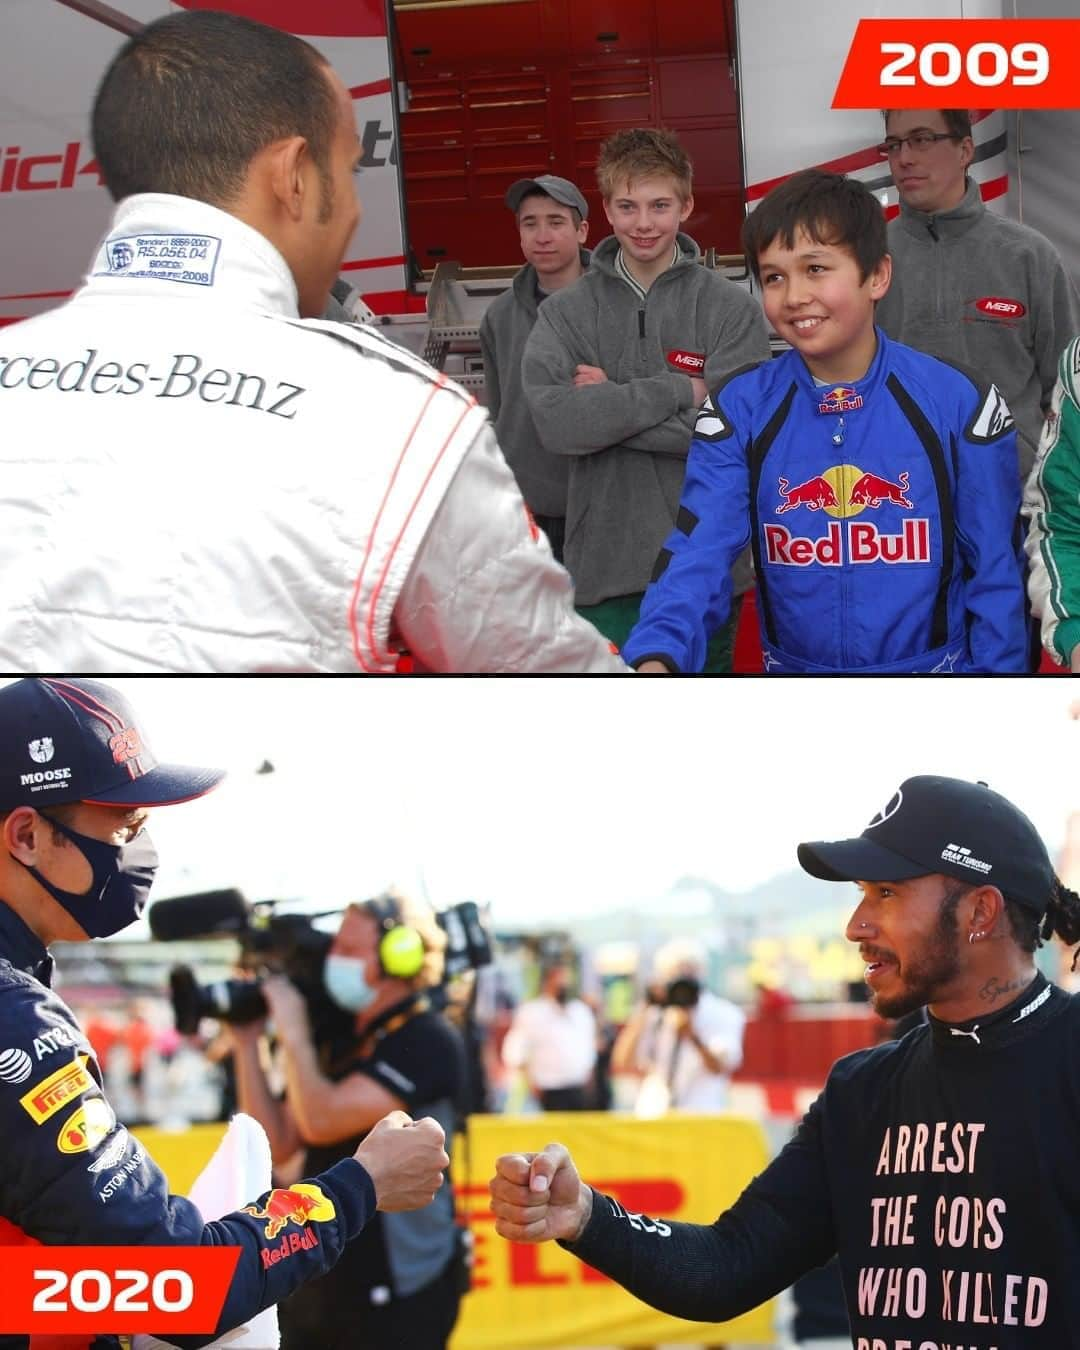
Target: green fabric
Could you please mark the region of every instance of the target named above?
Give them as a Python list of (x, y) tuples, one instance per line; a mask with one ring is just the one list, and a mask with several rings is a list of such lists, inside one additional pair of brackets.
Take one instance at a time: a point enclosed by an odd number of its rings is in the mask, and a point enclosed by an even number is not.
[(1054, 633), (1054, 640), (1055, 646), (1064, 663), (1069, 664), (1073, 649), (1080, 644), (1080, 618), (1068, 620), (1059, 624)]
[(1049, 581), (1048, 600), (1059, 620), (1053, 635), (1054, 646), (1064, 662), (1068, 663), (1073, 648), (1080, 639), (1080, 410), (1076, 401), (1076, 374), (1074, 367), (1080, 360), (1080, 343), (1074, 340), (1066, 349), (1061, 359), (1060, 376), (1064, 389), (1055, 433), (1037, 472), (1043, 508), (1039, 513), (1040, 550)]
[[(621, 651), (638, 619), (643, 592), (611, 598), (591, 606), (577, 606), (577, 612), (618, 647)], [(731, 615), (726, 623), (713, 634), (708, 644), (703, 674), (730, 674), (732, 670), (734, 640), (742, 604), (742, 596), (734, 598)]]

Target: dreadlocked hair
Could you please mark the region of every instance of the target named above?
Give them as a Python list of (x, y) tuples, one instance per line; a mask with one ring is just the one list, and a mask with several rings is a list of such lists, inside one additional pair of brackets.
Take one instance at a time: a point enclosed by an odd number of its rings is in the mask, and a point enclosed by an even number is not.
[[(1080, 942), (1080, 895), (1063, 884), (1059, 879), (1055, 878), (1053, 890), (1041, 931), (1042, 937), (1046, 939), (1055, 934), (1067, 945), (1074, 946)], [(1071, 969), (1075, 971), (1080, 951), (1078, 946), (1072, 959)]]
[[(1005, 905), (1014, 937), (1023, 950), (1033, 952), (1045, 942), (1057, 935), (1067, 947), (1080, 945), (1080, 896), (1055, 877), (1045, 915), (1040, 918), (1027, 907), (1006, 897)], [(1075, 970), (1080, 956), (1080, 946), (1074, 953), (1071, 969)]]

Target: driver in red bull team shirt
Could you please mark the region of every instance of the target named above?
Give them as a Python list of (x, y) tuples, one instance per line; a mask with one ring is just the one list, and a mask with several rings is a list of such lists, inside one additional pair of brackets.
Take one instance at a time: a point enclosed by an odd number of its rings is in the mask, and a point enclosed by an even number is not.
[[(379, 1211), (415, 1210), (432, 1202), (448, 1164), (442, 1128), (433, 1118), (412, 1122), (403, 1111), (392, 1112), (372, 1130), (352, 1155), (286, 1190), (276, 1188), (239, 1210), (207, 1224), (191, 1201), (170, 1194), (166, 1179), (142, 1145), (118, 1122), (102, 1088), (102, 1074), (86, 1035), (63, 1000), (52, 989), (49, 943), (110, 936), (141, 915), (157, 868), (157, 854), (145, 827), (149, 808), (193, 800), (215, 787), (223, 772), (157, 763), (128, 703), (114, 688), (92, 680), (22, 679), (0, 689), (0, 1140), (0, 1245), (143, 1245), (240, 1246), (241, 1253), (215, 1333), (170, 1338), (183, 1348), (204, 1345), (333, 1267), (347, 1245)], [(22, 1335), (0, 1335), (1, 1350), (26, 1350), (32, 1340)], [(110, 1350), (119, 1340), (110, 1336), (93, 1338), (93, 1350)], [(91, 1340), (80, 1336), (63, 1342), (73, 1350), (84, 1350)]]
[(874, 324), (875, 305), (888, 289), (891, 274), (883, 213), (868, 188), (841, 176), (810, 169), (794, 176), (766, 196), (744, 225), (743, 246), (762, 286), (766, 316), (793, 351), (728, 377), (708, 398), (697, 420), (677, 522), (660, 553), (624, 658), (644, 673), (700, 671), (709, 636), (727, 617), (731, 605), (730, 564), (749, 541), (755, 555), (764, 669), (779, 673), (1022, 673), (1027, 666), (1016, 436), (1012, 416), (998, 389), (969, 372), (891, 341)]

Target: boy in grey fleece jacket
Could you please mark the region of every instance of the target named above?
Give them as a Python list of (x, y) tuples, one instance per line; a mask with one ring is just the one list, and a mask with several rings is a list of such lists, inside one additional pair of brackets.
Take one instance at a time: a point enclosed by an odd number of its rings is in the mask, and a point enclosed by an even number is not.
[(510, 288), (492, 302), (484, 314), (479, 335), (485, 375), (485, 400), (500, 446), (537, 525), (545, 532), (556, 560), (562, 563), (569, 461), (548, 451), (540, 441), (522, 387), (521, 366), (525, 345), (534, 325), (540, 304), (551, 294), (574, 283), (588, 266), (589, 252), (583, 247), (588, 233), (588, 203), (573, 182), (550, 174), (516, 181), (506, 192), (505, 203), (515, 213), (525, 265), (516, 275)]
[[(634, 624), (661, 545), (674, 526), (697, 408), (723, 375), (771, 356), (761, 307), (746, 291), (700, 264), (698, 245), (678, 228), (693, 209), (690, 162), (672, 134), (651, 129), (616, 132), (601, 149), (596, 174), (613, 234), (594, 249), (588, 271), (578, 282), (544, 301), (526, 346), (522, 372), (525, 391), (541, 441), (549, 450), (569, 458), (565, 562), (575, 582), (579, 610), (620, 646)], [(706, 669), (730, 668), (731, 621)]]
[(975, 153), (969, 114), (964, 110), (905, 110), (887, 112), (885, 145), (901, 204), (899, 216), (888, 226), (888, 247), (893, 260), (893, 283), (878, 307), (877, 321), (890, 337), (937, 357), (966, 365), (999, 387), (1016, 421), (1021, 477), (1029, 474), (1056, 382), (1058, 357), (1072, 335), (1080, 329), (1080, 299), (1055, 247), (1036, 230), (986, 210), (978, 184), (965, 175)]

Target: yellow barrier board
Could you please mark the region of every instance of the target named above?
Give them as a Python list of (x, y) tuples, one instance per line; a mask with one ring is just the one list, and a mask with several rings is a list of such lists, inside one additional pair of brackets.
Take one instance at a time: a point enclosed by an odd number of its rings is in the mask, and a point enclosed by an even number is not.
[[(772, 1303), (764, 1305), (731, 1322), (718, 1325), (684, 1321), (654, 1311), (553, 1243), (536, 1246), (508, 1243), (496, 1235), (486, 1187), (497, 1155), (508, 1152), (535, 1151), (554, 1139), (568, 1146), (584, 1178), (603, 1192), (614, 1195), (628, 1212), (708, 1224), (733, 1202), (748, 1181), (768, 1163), (768, 1148), (759, 1123), (732, 1116), (679, 1115), (646, 1121), (610, 1113), (551, 1113), (524, 1117), (474, 1116), (470, 1120), (468, 1149), (458, 1139), (453, 1161), (461, 1214), (467, 1215), (475, 1243), (474, 1287), (464, 1301), (451, 1350), (548, 1350), (562, 1346), (626, 1346), (670, 1343), (771, 1345), (774, 1341)], [(185, 1194), (222, 1136), (222, 1125), (196, 1125), (179, 1135), (149, 1128), (135, 1131), (168, 1177), (173, 1191)]]
[(477, 1246), (473, 1290), (465, 1300), (452, 1343), (453, 1350), (538, 1350), (562, 1346), (744, 1343), (771, 1345), (774, 1341), (771, 1303), (721, 1326), (674, 1319), (651, 1309), (553, 1243), (534, 1246), (508, 1243), (496, 1235), (486, 1190), (495, 1157), (506, 1152), (537, 1150), (555, 1139), (568, 1147), (583, 1177), (601, 1191), (613, 1195), (628, 1212), (709, 1224), (735, 1200), (745, 1185), (769, 1161), (766, 1140), (758, 1122), (729, 1116), (676, 1116), (647, 1121), (609, 1113), (550, 1113), (524, 1117), (474, 1116), (469, 1123), (469, 1176), (461, 1148), (455, 1155), (456, 1174)]

